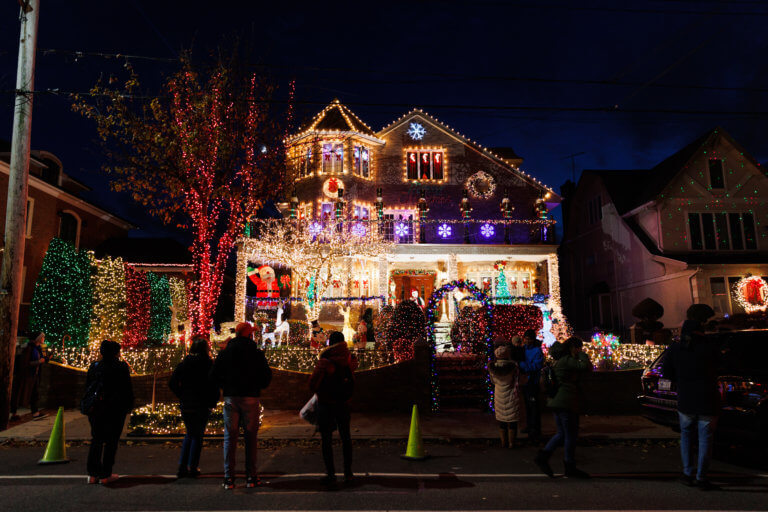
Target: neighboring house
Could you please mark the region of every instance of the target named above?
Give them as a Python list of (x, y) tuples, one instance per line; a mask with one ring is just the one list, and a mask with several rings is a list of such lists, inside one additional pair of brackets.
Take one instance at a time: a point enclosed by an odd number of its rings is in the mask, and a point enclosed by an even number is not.
[[(27, 329), (30, 302), (49, 242), (55, 236), (72, 242), (79, 248), (93, 249), (106, 238), (124, 236), (135, 226), (77, 196), (90, 188), (64, 173), (61, 161), (51, 153), (44, 151), (32, 151), (30, 163), (29, 175), (25, 246), (21, 302), (19, 323), (20, 329)], [(10, 156), (8, 143), (0, 141), (0, 225), (4, 233)]]
[[(420, 110), (412, 110), (376, 133), (338, 100), (334, 101), (287, 141), (288, 183), (294, 183), (299, 218), (321, 220), (333, 218), (340, 188), (347, 206), (346, 217), (360, 219), (377, 219), (377, 191), (381, 190), (383, 214), (379, 227), (388, 238), (396, 242), (392, 251), (373, 260), (354, 259), (351, 274), (342, 271), (339, 286), (330, 287), (329, 297), (358, 296), (384, 296), (391, 303), (410, 298), (413, 289), (424, 301), (428, 301), (434, 290), (450, 280), (468, 279), (492, 296), (498, 288), (500, 274), (505, 276), (508, 295), (531, 301), (534, 294), (551, 295), (559, 312), (559, 284), (550, 275), (557, 275), (557, 259), (553, 225), (544, 230), (539, 222), (561, 201), (557, 194), (520, 168), (523, 160), (509, 148), (490, 149), (485, 148)], [(261, 262), (252, 260), (247, 249), (239, 251), (235, 320), (243, 320), (249, 313), (254, 298), (246, 298), (246, 267), (257, 268)], [(459, 207), (465, 194), (473, 207), (466, 237)], [(513, 209), (508, 241), (503, 224), (501, 207), (504, 196)], [(422, 194), (429, 208), (427, 223), (419, 222), (418, 202)], [(493, 266), (497, 260), (507, 260), (507, 267), (503, 275)], [(306, 283), (299, 283), (300, 290), (292, 290), (294, 296), (302, 297)]]
[(564, 199), (564, 237), (561, 247), (561, 271), (565, 312), (577, 331), (599, 327), (618, 331), (629, 328), (636, 320), (631, 313), (632, 307), (647, 296), (664, 306), (663, 323), (668, 327), (678, 327), (684, 319), (686, 309), (693, 303), (709, 303), (720, 318), (744, 311), (734, 300), (733, 285), (747, 274), (768, 276), (768, 179), (759, 164), (723, 129), (716, 128), (649, 170), (585, 170), (571, 196)]

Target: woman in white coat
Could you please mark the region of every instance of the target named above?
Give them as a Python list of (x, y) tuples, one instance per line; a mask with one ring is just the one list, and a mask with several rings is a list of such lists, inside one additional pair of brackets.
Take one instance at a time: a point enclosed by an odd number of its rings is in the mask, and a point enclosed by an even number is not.
[(501, 444), (503, 448), (514, 448), (517, 431), (517, 424), (520, 418), (520, 402), (518, 386), (519, 369), (517, 363), (513, 360), (509, 345), (499, 345), (494, 352), (495, 359), (488, 366), (491, 380), (494, 385), (494, 401), (495, 417), (499, 424)]

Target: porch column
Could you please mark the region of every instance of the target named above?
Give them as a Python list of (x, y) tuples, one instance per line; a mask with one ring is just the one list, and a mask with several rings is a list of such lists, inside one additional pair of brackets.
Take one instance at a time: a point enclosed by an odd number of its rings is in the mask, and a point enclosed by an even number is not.
[(242, 241), (237, 243), (236, 250), (237, 254), (236, 269), (235, 296), (235, 307), (234, 318), (236, 322), (244, 322), (246, 309), (245, 307), (246, 291), (246, 275), (248, 258), (245, 249), (245, 245)]
[(383, 296), (384, 300), (382, 301), (382, 305), (388, 305), (387, 297), (388, 299), (388, 263), (385, 255), (381, 254), (383, 255), (379, 255), (378, 262), (378, 273), (377, 277), (378, 285), (378, 295)]
[[(557, 320), (560, 324), (560, 329), (553, 329), (553, 331), (558, 330), (560, 334), (565, 332), (565, 328), (567, 321), (562, 311), (560, 289), (560, 282), (558, 258), (557, 253), (552, 253), (547, 256), (548, 284), (548, 291), (549, 297), (547, 306), (552, 312), (551, 316), (553, 320)], [(552, 332), (557, 338), (558, 332)]]
[[(457, 255), (454, 253), (449, 253), (448, 256), (446, 269), (448, 282), (450, 282), (458, 279), (458, 268)], [(457, 311), (452, 297), (452, 293), (448, 293), (446, 299), (449, 319), (452, 321), (458, 317), (458, 311)]]

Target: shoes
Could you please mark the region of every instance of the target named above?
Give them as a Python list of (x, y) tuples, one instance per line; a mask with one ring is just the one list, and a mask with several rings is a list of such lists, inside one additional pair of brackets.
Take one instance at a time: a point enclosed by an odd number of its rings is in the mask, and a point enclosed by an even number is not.
[(549, 453), (542, 450), (539, 450), (535, 458), (534, 457), (534, 462), (539, 468), (542, 472), (551, 478), (553, 478), (554, 474), (548, 461), (549, 457)]
[(107, 485), (112, 483), (118, 480), (119, 476), (116, 474), (112, 474), (108, 476), (100, 479), (100, 483), (103, 485)]
[(201, 475), (201, 471), (197, 468), (193, 468), (188, 471), (186, 476), (190, 478), (197, 478)]
[(260, 480), (258, 476), (248, 476), (246, 479), (246, 488), (254, 488), (260, 485)]
[(589, 479), (590, 475), (586, 472), (577, 468), (576, 468), (575, 464), (571, 463), (565, 463), (565, 477), (569, 478), (582, 479)]
[(325, 477), (321, 478), (320, 482), (322, 486), (328, 487), (335, 486), (337, 480), (335, 475), (326, 475)]
[(682, 476), (678, 478), (678, 482), (688, 487), (692, 487), (696, 485), (694, 480), (693, 477), (683, 474)]
[(695, 482), (695, 486), (699, 488), (700, 490), (705, 491), (710, 491), (717, 490), (720, 488), (719, 487), (708, 480), (698, 480), (698, 478)]
[(37, 412), (31, 415), (33, 420), (38, 420), (43, 418), (46, 417), (46, 414), (41, 412)]
[(17, 414), (12, 414), (9, 420), (9, 421), (13, 422), (18, 421), (20, 421), (21, 417)]
[(96, 484), (100, 481), (99, 480), (96, 476), (88, 476), (87, 483), (88, 485)]
[(235, 482), (234, 478), (224, 478), (224, 480), (222, 484), (222, 487), (226, 490), (230, 490), (235, 488)]
[(189, 472), (186, 466), (179, 466), (179, 468), (177, 472), (177, 478), (184, 478), (189, 476)]

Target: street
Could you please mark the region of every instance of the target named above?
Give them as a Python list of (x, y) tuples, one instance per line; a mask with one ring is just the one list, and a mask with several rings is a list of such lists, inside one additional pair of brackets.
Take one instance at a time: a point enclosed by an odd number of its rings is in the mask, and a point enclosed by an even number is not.
[[(679, 458), (677, 442), (620, 441), (588, 442), (577, 450), (578, 463), (594, 477), (586, 482), (558, 477), (552, 480), (538, 473), (532, 461), (536, 449), (528, 445), (506, 451), (487, 441), (428, 442), (425, 446), (431, 458), (418, 463), (399, 458), (406, 445), (401, 441), (355, 441), (355, 471), (359, 478), (356, 484), (328, 492), (319, 485), (322, 467), (317, 439), (302, 441), (265, 441), (258, 455), (262, 484), (258, 489), (245, 489), (242, 475), (234, 492), (221, 489), (221, 442), (215, 441), (206, 446), (201, 464), (203, 476), (196, 480), (175, 478), (179, 442), (120, 444), (115, 471), (124, 476), (109, 486), (85, 485), (86, 444), (76, 443), (68, 449), (69, 464), (37, 466), (44, 447), (6, 444), (0, 448), (0, 499), (4, 510), (252, 510), (542, 510), (547, 509), (640, 510), (765, 510), (768, 496), (768, 472), (726, 461), (730, 458), (720, 456), (712, 463), (712, 478), (721, 490), (706, 492), (677, 483)], [(562, 472), (561, 451), (551, 459), (556, 473)], [(240, 448), (238, 462), (241, 468), (244, 449)], [(335, 449), (340, 468), (340, 446)]]

